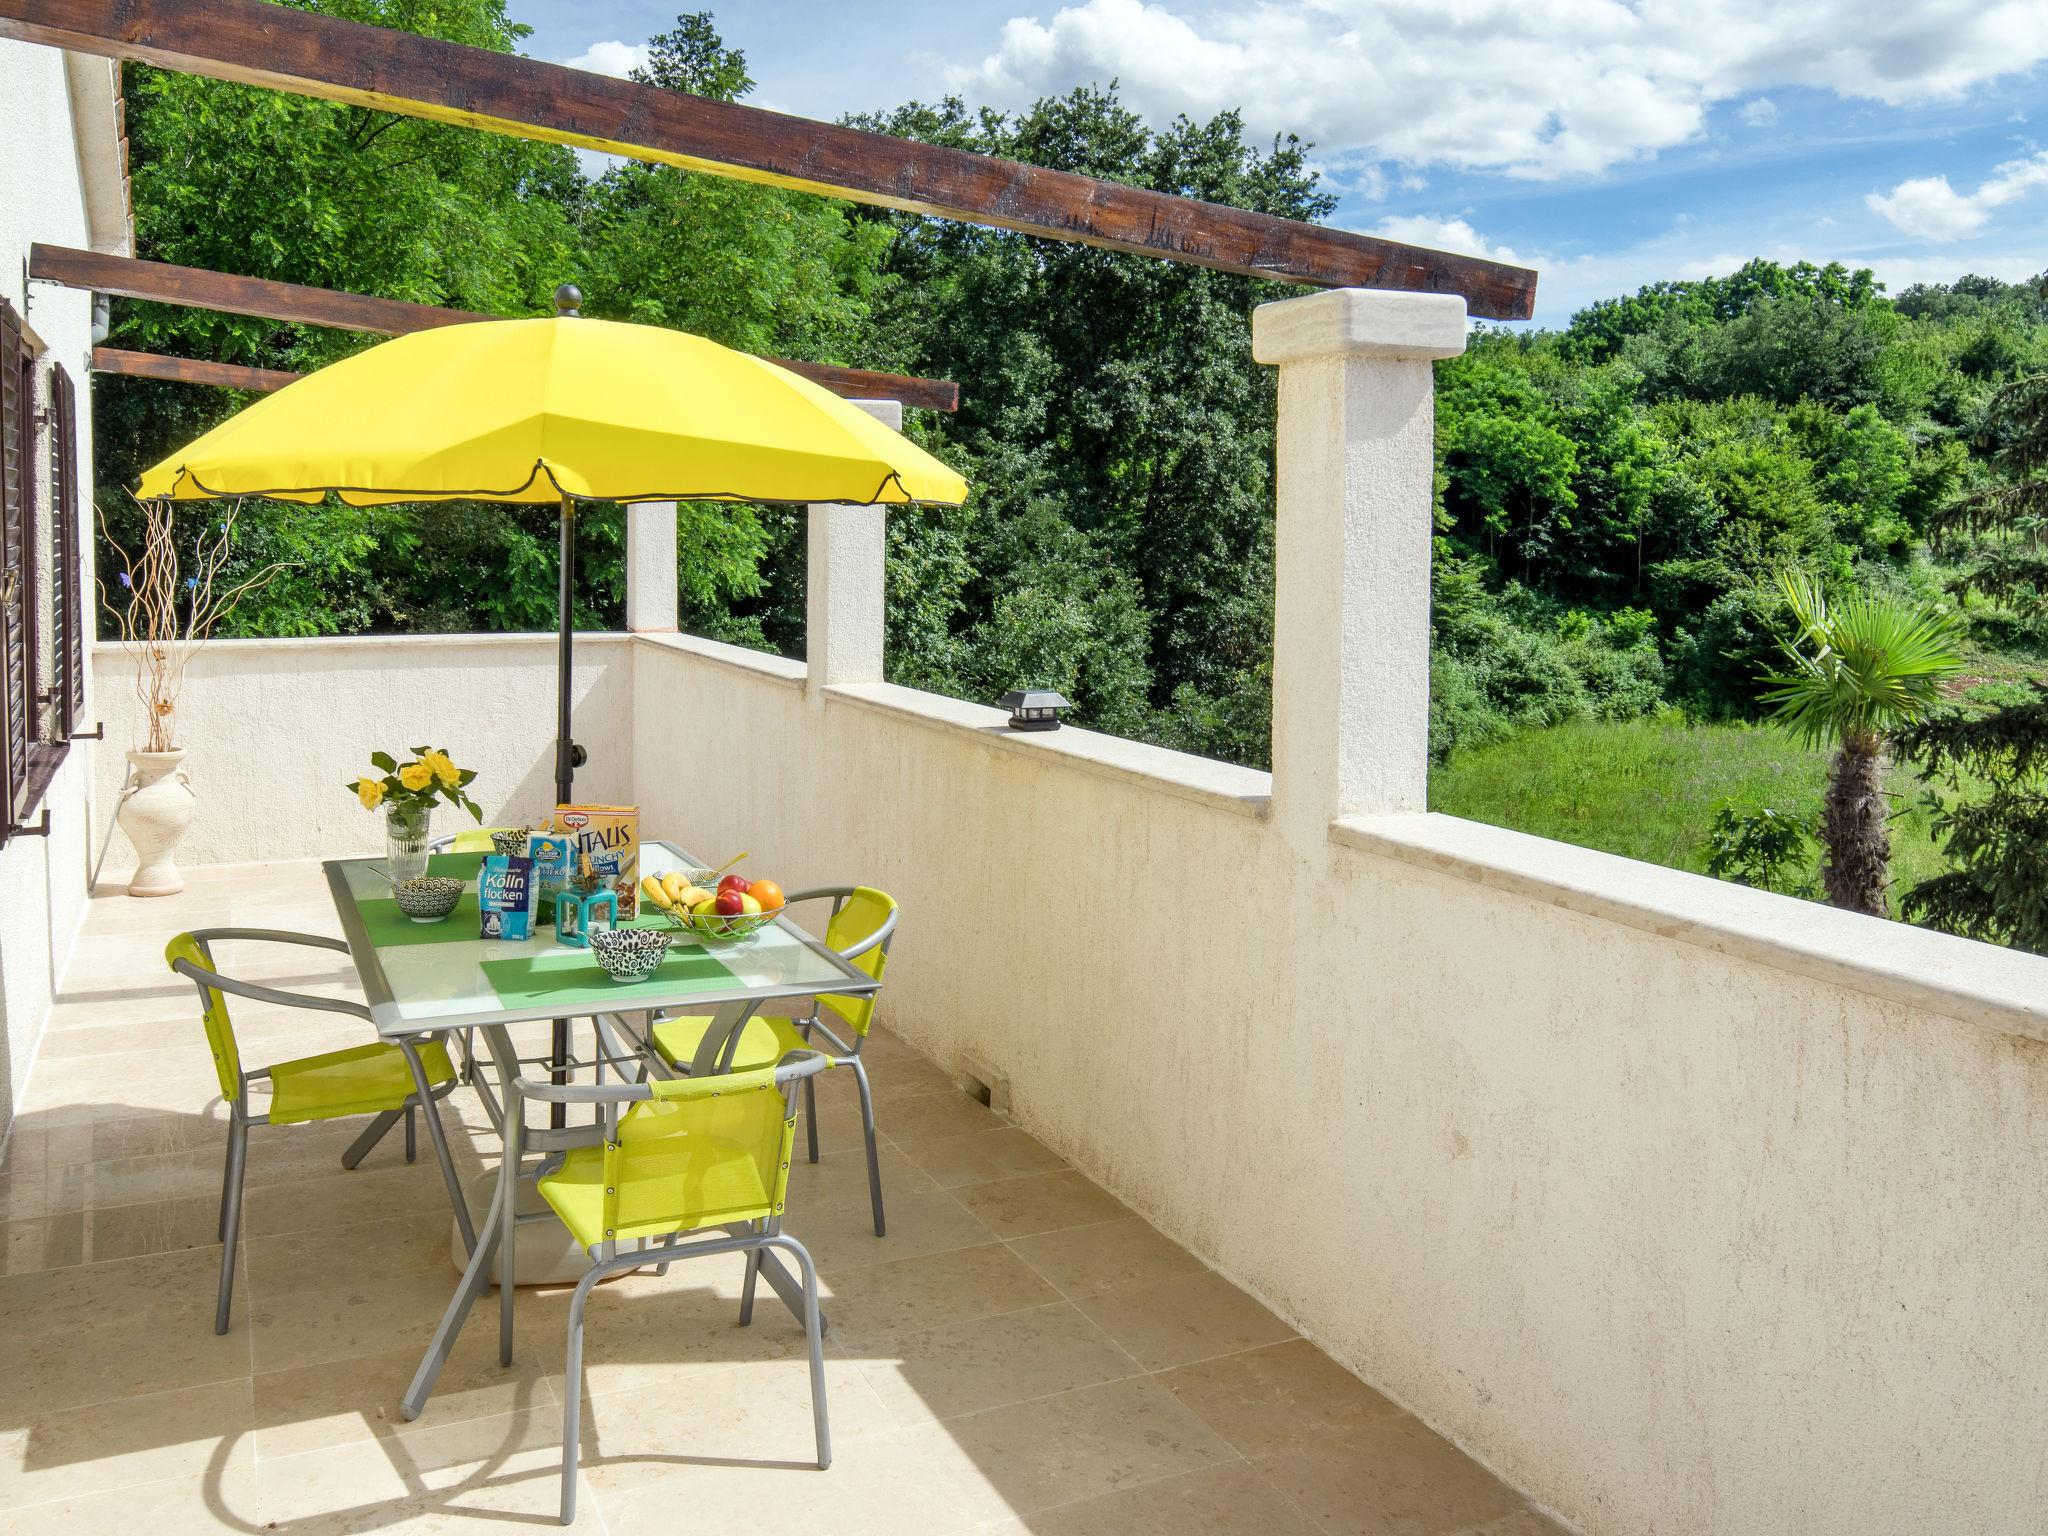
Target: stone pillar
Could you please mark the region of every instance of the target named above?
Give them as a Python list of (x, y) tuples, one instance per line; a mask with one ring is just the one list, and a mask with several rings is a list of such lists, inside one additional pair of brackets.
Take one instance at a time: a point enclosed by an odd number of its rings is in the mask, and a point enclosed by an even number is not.
[(673, 501), (633, 503), (627, 506), (626, 628), (634, 632), (675, 632), (678, 627), (678, 553), (677, 506)]
[[(806, 653), (809, 692), (815, 701), (828, 685), (884, 680), (886, 508), (813, 504), (808, 509), (808, 558), (806, 596)], [(895, 401), (858, 400), (850, 402), (891, 428), (901, 430), (902, 405)]]
[(1467, 313), (1461, 296), (1348, 289), (1265, 304), (1254, 311), (1253, 350), (1258, 361), (1280, 367), (1276, 446), (1276, 594), (1273, 717), (1274, 819), (1290, 842), (1311, 858), (1321, 858), (1331, 819), (1348, 814), (1423, 811), (1426, 799), (1429, 689), (1428, 652), (1433, 490), (1433, 360), (1464, 351)]

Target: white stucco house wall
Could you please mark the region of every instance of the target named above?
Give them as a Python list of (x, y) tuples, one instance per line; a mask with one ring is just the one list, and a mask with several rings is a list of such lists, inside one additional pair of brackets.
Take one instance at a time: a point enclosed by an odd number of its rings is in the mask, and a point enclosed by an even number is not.
[[(22, 319), (37, 361), (37, 410), (48, 405), (49, 368), (69, 375), (78, 404), (76, 441), (80, 562), (75, 600), (92, 613), (90, 506), (92, 450), (88, 365), (94, 338), (92, 295), (26, 279), (30, 246), (37, 241), (127, 256), (132, 243), (117, 65), (109, 60), (0, 40), (0, 293)], [(49, 813), (48, 836), (13, 836), (0, 849), (0, 1146), (5, 1140), (84, 909), (94, 817), (93, 742), (76, 742), (59, 765), (34, 814)], [(47, 422), (39, 425), (33, 472), (44, 480), (40, 505), (50, 508)], [(88, 679), (86, 729), (96, 717)]]

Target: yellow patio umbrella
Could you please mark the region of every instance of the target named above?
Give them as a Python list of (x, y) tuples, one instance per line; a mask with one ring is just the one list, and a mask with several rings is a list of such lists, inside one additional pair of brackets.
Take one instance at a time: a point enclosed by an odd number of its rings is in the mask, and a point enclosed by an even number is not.
[(969, 490), (962, 476), (857, 407), (775, 364), (679, 331), (578, 317), (579, 293), (564, 284), (555, 318), (478, 322), (406, 334), (309, 375), (258, 402), (147, 470), (137, 497), (184, 500), (252, 496), (313, 505), (332, 493), (353, 506), (436, 500), (556, 503), (561, 507), (557, 790), (570, 799), (576, 755), (570, 732), (570, 633), (576, 501), (704, 500), (857, 504), (960, 503)]
[(255, 404), (146, 471), (136, 494), (144, 499), (252, 496), (317, 504), (331, 491), (352, 506), (453, 499), (510, 502), (693, 500), (852, 504), (959, 503), (968, 492), (964, 479), (902, 436), (818, 385), (764, 360), (679, 331), (572, 316), (456, 325), (403, 335), (309, 375)]

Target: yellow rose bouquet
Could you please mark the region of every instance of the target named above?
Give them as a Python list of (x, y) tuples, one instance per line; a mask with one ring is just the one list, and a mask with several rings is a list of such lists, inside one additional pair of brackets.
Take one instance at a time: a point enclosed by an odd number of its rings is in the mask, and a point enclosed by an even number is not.
[(412, 749), (412, 759), (402, 764), (386, 752), (371, 752), (370, 760), (376, 772), (345, 782), (345, 786), (367, 810), (414, 811), (422, 817), (441, 801), (467, 810), (479, 825), (482, 820), (481, 809), (465, 791), (476, 776), (476, 771), (459, 768), (444, 749), (421, 747)]

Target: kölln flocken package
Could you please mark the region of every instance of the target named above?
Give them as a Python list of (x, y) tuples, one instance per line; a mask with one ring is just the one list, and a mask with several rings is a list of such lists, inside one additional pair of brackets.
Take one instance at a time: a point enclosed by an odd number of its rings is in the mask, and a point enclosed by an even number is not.
[(525, 857), (492, 854), (484, 858), (479, 871), (478, 898), (481, 938), (526, 941), (531, 935), (534, 896), (532, 860)]

